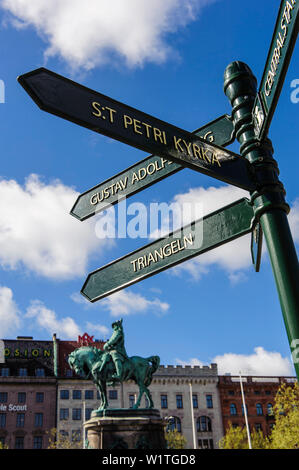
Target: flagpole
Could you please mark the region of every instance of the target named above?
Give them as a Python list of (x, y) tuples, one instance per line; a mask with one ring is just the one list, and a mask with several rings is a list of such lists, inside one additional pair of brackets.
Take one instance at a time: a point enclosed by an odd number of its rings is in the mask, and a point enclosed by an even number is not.
[(83, 404), (83, 434), (82, 432), (83, 436), (83, 449), (85, 449), (85, 429), (84, 425), (85, 421), (86, 407), (86, 403), (84, 399)]
[(189, 382), (190, 392), (190, 398), (191, 416), (192, 427), (193, 439), (193, 444), (195, 450), (197, 448), (196, 441), (195, 426), (194, 417), (193, 400), (192, 386), (191, 381)]
[(242, 381), (241, 372), (239, 372), (240, 381), (240, 385), (242, 398), (244, 414), (246, 427), (248, 439), (249, 449), (252, 449), (250, 433), (247, 416), (247, 411), (246, 407), (245, 398), (243, 390), (243, 386)]

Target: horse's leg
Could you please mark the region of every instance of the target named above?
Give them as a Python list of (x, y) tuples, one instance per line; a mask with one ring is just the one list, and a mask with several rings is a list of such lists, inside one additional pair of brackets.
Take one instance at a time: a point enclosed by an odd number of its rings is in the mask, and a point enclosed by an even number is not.
[(148, 388), (146, 387), (144, 387), (144, 392), (149, 402), (149, 408), (154, 408), (154, 405), (151, 394)]
[(144, 386), (141, 382), (137, 382), (137, 384), (139, 387), (139, 393), (137, 401), (134, 405), (133, 408), (135, 409), (139, 408), (142, 396), (144, 392)]
[(109, 408), (108, 407), (107, 392), (106, 381), (102, 381), (102, 388), (103, 398), (102, 396), (103, 404), (104, 404), (103, 409)]
[(98, 378), (99, 377), (95, 374), (93, 374), (94, 380), (93, 380), (99, 392), (100, 397), (100, 401), (101, 403), (98, 409), (98, 410), (102, 410), (108, 408), (108, 404), (106, 386), (106, 381), (104, 381)]

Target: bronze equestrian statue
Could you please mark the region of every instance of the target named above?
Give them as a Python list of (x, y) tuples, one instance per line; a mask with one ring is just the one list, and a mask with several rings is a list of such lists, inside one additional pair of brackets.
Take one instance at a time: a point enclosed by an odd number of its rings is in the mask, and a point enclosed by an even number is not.
[(135, 381), (139, 388), (139, 394), (137, 400), (133, 408), (139, 408), (143, 392), (148, 400), (149, 408), (153, 408), (154, 404), (148, 386), (151, 384), (153, 373), (158, 369), (160, 362), (159, 356), (153, 356), (146, 358), (136, 356), (128, 357), (124, 344), (124, 333), (121, 319), (113, 323), (112, 326), (114, 331), (110, 339), (104, 344), (104, 351), (92, 346), (84, 346), (75, 350), (69, 355), (68, 360), (70, 367), (78, 374), (87, 379), (92, 379), (98, 390), (100, 395), (101, 404), (97, 411), (108, 409), (107, 390), (106, 385), (114, 385), (118, 382), (124, 382), (130, 380)]

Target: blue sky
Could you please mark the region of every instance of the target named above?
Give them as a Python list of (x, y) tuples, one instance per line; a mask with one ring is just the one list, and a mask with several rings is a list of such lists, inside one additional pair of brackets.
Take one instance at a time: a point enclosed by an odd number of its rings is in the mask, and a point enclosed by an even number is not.
[[(44, 112), (35, 105), (16, 80), (19, 75), (43, 66), (122, 102), (187, 130), (191, 131), (232, 110), (223, 90), (223, 74), (227, 65), (234, 60), (246, 61), (260, 82), (280, 2), (271, 0), (244, 2), (229, 0), (100, 1), (60, 0), (52, 1), (0, 0), (0, 78), (4, 87), (4, 100), (0, 104), (1, 137), (0, 208), (0, 338), (14, 338), (19, 335), (30, 335), (37, 339), (49, 339), (55, 331), (61, 339), (75, 339), (86, 331), (96, 338), (109, 338), (113, 319), (123, 317), (128, 354), (146, 356), (159, 353), (163, 364), (203, 364), (218, 363), (220, 372), (276, 375), (293, 374), (289, 347), (270, 263), (264, 249), (260, 274), (255, 272), (250, 261), (250, 237), (245, 237), (173, 269), (161, 273), (94, 304), (87, 303), (79, 293), (88, 273), (148, 243), (146, 238), (100, 239), (97, 232), (98, 216), (84, 222), (76, 221), (69, 212), (78, 195), (146, 157), (146, 153), (92, 132)], [(269, 134), (272, 140), (291, 211), (289, 218), (295, 242), (299, 244), (298, 132), (299, 92), (298, 47), (297, 43)], [(148, 207), (150, 203), (196, 201), (202, 203), (204, 212), (208, 213), (244, 196), (245, 192), (204, 175), (185, 169), (131, 198), (128, 203), (139, 202)], [(238, 142), (229, 149), (239, 153)]]

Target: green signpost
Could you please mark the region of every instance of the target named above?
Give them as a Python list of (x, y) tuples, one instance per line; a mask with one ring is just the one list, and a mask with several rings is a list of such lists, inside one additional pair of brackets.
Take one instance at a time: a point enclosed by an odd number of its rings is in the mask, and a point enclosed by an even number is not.
[(245, 158), (205, 140), (196, 135), (179, 128), (83, 86), (44, 68), (40, 68), (18, 77), (18, 81), (41, 109), (99, 133), (158, 156), (165, 158), (225, 182), (247, 190), (254, 190), (255, 186), (248, 163)]
[[(279, 11), (260, 87), (258, 93), (256, 79), (247, 65), (241, 62), (234, 62), (226, 68), (224, 76), (224, 90), (232, 105), (232, 116), (223, 116), (193, 133), (188, 132), (121, 103), (43, 68), (35, 70), (19, 77), (19, 82), (41, 109), (122, 142), (153, 154), (138, 163), (80, 195), (70, 213), (80, 220), (84, 220), (111, 204), (117, 203), (120, 196), (130, 196), (158, 181), (186, 167), (249, 191), (251, 200), (245, 198), (218, 210), (169, 235), (153, 242), (89, 274), (80, 292), (90, 301), (94, 302), (119, 290), (248, 233), (252, 233), (251, 247), (252, 259), (256, 272), (260, 267), (263, 233), (266, 242), (273, 270), (296, 372), (299, 379), (299, 264), (287, 217), (290, 208), (285, 201), (285, 190), (278, 177), (278, 164), (273, 158), (273, 149), (267, 134), (277, 103), (298, 34), (299, 22), (299, 0), (281, 0)], [(240, 156), (221, 147), (233, 141), (235, 135), (240, 143)]]
[(254, 211), (249, 200), (244, 198), (210, 214), (184, 227), (129, 254), (89, 274), (80, 292), (90, 301), (94, 302), (117, 291), (185, 261), (244, 235), (252, 231), (254, 220)]
[(294, 0), (282, 0), (280, 6), (279, 11), (270, 47), (258, 93), (253, 108), (253, 115), (255, 127), (255, 132), (259, 139), (264, 138), (267, 134), (280, 94), (296, 40), (298, 35), (299, 19), (298, 11), (299, 9), (299, 2)]
[[(127, 198), (163, 179), (185, 168), (178, 163), (172, 162), (162, 157), (150, 155), (136, 164), (83, 193), (79, 196), (70, 212), (72, 215), (82, 221), (106, 209), (111, 205), (118, 203), (121, 198), (125, 197)], [(234, 126), (230, 116), (224, 115), (202, 127), (193, 133), (208, 141), (213, 142), (221, 146), (226, 146), (233, 142), (234, 138)]]

